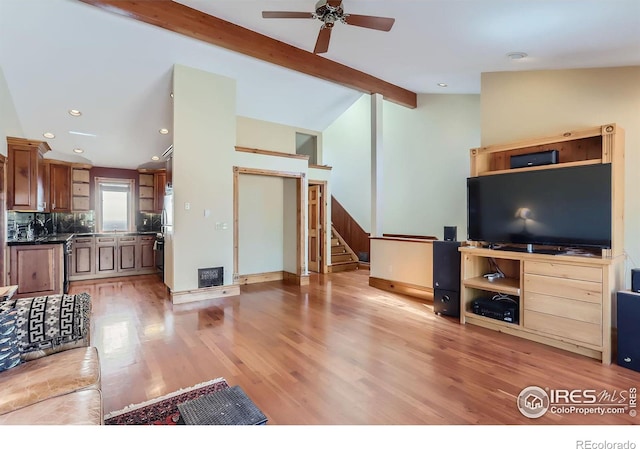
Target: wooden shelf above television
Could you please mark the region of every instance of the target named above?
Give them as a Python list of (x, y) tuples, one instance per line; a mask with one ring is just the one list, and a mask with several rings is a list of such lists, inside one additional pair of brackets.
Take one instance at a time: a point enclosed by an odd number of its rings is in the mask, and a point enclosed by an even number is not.
[(599, 164), (603, 163), (602, 158), (598, 158), (596, 159), (592, 159), (568, 162), (563, 162), (555, 164), (551, 164), (543, 166), (536, 166), (526, 167), (514, 169), (507, 169), (487, 171), (479, 173), (478, 176), (492, 175), (508, 173), (519, 172), (532, 171), (544, 169), (554, 169), (570, 167), (589, 165), (595, 164)]

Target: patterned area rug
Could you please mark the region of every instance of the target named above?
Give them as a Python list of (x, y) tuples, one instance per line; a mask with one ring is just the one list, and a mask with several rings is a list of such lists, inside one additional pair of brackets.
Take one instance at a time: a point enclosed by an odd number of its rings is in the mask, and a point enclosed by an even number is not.
[(224, 378), (220, 378), (199, 384), (189, 388), (183, 389), (155, 399), (138, 404), (128, 406), (121, 410), (110, 413), (106, 415), (104, 420), (105, 425), (171, 425), (182, 424), (180, 417), (180, 413), (177, 406), (187, 401), (228, 388), (229, 386)]

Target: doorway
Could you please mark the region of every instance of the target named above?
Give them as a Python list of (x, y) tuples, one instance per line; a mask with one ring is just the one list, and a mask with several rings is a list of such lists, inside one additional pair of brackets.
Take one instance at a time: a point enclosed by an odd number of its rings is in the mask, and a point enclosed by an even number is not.
[[(289, 243), (294, 254), (289, 264), (285, 259), (285, 267), (281, 274), (285, 281), (291, 282), (300, 285), (307, 285), (309, 281), (306, 261), (304, 257), (305, 249), (304, 208), (305, 173), (299, 173), (238, 167), (234, 167), (234, 271), (233, 275), (234, 283), (240, 283), (239, 262), (240, 253), (239, 248), (239, 241), (241, 237), (239, 233), (240, 190), (239, 181), (241, 175), (254, 175), (281, 178), (292, 181), (289, 200), (285, 200), (285, 208), (292, 208), (294, 220), (290, 234), (293, 238)], [(274, 273), (259, 273), (252, 277), (251, 283), (255, 281), (275, 280)], [(265, 278), (265, 274), (271, 277)]]
[(327, 273), (326, 246), (326, 234), (325, 230), (326, 222), (326, 181), (311, 181), (310, 179), (308, 189), (308, 259), (307, 264), (309, 271), (320, 273)]

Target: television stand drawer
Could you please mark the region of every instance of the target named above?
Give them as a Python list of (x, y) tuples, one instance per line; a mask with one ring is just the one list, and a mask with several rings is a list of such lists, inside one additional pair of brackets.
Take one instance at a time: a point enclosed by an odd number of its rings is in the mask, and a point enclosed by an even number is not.
[(601, 304), (602, 302), (602, 283), (585, 281), (577, 279), (570, 279), (525, 273), (523, 291), (531, 293), (537, 293), (551, 296)]
[(602, 282), (602, 269), (597, 267), (574, 265), (569, 264), (544, 261), (524, 261), (524, 273), (562, 278), (596, 282)]

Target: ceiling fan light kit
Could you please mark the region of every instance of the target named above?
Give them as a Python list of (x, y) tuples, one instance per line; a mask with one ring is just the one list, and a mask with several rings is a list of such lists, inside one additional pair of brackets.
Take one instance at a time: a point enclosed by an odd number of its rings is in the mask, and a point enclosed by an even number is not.
[(330, 37), (332, 29), (337, 21), (345, 24), (383, 31), (389, 31), (396, 20), (392, 18), (351, 14), (345, 13), (342, 4), (342, 0), (319, 0), (315, 6), (315, 12), (309, 13), (305, 12), (283, 11), (262, 11), (262, 18), (309, 18), (321, 20), (322, 24), (313, 53), (324, 53), (328, 51)]

